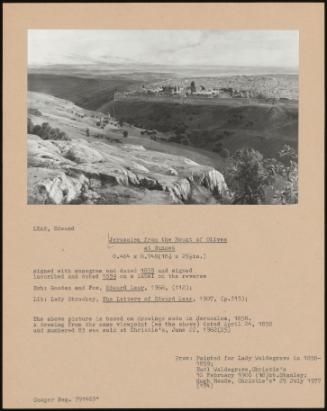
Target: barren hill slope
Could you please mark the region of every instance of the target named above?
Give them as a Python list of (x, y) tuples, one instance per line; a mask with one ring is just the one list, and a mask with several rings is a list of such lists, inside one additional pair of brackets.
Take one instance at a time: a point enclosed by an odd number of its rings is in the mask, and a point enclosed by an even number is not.
[(31, 91), (44, 93), (71, 101), (83, 108), (95, 110), (112, 100), (114, 95), (115, 91), (124, 90), (129, 86), (133, 84), (138, 84), (142, 80), (132, 79), (130, 80), (122, 76), (112, 76), (108, 78), (97, 77), (99, 78), (72, 76), (74, 75), (61, 75), (46, 73), (28, 73), (28, 90)]

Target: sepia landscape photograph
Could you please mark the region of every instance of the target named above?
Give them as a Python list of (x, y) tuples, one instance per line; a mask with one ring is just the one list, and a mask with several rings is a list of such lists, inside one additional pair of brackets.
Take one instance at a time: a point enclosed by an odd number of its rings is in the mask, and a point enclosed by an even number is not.
[(288, 205), (298, 203), (298, 115), (299, 33), (292, 30), (28, 30), (28, 69), (27, 156), (28, 178), (27, 184), (28, 204), (61, 205), (117, 205), (121, 204), (176, 205)]

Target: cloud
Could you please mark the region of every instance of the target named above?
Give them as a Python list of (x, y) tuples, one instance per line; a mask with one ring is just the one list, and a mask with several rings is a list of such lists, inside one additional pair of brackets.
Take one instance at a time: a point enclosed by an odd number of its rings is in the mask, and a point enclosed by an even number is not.
[(204, 45), (205, 40), (209, 37), (209, 33), (204, 31), (202, 32), (201, 32), (198, 40), (191, 42), (187, 43), (187, 42), (183, 45), (162, 49), (161, 48), (160, 53), (177, 53), (184, 50), (191, 49), (201, 46), (205, 46)]
[(189, 65), (235, 65), (298, 66), (298, 31), (250, 30), (29, 30), (28, 57), (29, 64), (57, 63), (62, 64), (83, 63), (107, 63), (114, 62)]

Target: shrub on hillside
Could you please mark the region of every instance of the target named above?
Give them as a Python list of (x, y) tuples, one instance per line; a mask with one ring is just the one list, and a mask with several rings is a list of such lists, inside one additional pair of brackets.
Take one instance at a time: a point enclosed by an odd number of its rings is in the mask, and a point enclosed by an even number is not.
[(174, 135), (172, 136), (168, 139), (169, 142), (180, 143), (180, 136)]
[(123, 141), (118, 138), (113, 138), (109, 136), (107, 136), (106, 139), (108, 142), (113, 143), (123, 143), (121, 142)]
[(213, 147), (213, 151), (217, 153), (223, 158), (227, 158), (231, 155), (230, 154), (229, 150), (225, 147), (224, 147), (223, 143), (219, 142), (216, 142)]
[(282, 149), (279, 152), (279, 158), (285, 160), (283, 161), (290, 165), (291, 165), (292, 162), (297, 162), (298, 160), (298, 155), (295, 149), (288, 145), (284, 145)]
[(34, 108), (28, 108), (28, 113), (32, 115), (38, 116), (42, 116), (42, 114), (38, 109)]
[(228, 158), (230, 155), (230, 153), (228, 149), (224, 147), (224, 149), (223, 147), (219, 153), (219, 155), (223, 158)]
[[(269, 172), (271, 176), (275, 179), (279, 183), (273, 185), (274, 189), (274, 199), (278, 201), (279, 204), (296, 204), (298, 201), (298, 165), (296, 161), (294, 161), (294, 156), (292, 161), (291, 159), (288, 164), (282, 162), (275, 159), (265, 159), (264, 162), (265, 167)], [(291, 153), (292, 156), (295, 153)]]
[(175, 130), (176, 135), (180, 135), (184, 133), (185, 133), (186, 129), (186, 125), (184, 123), (181, 123), (177, 124), (174, 128), (174, 132)]
[(217, 153), (220, 153), (223, 148), (223, 144), (220, 142), (216, 142), (213, 147), (213, 151)]
[(186, 137), (183, 137), (180, 141), (181, 144), (186, 145), (190, 145), (190, 141), (188, 137), (184, 136)]
[(53, 128), (48, 124), (50, 123), (42, 123), (42, 125), (35, 125), (33, 128), (31, 133), (37, 135), (43, 139), (46, 140), (50, 140), (48, 139), (55, 140), (62, 140), (69, 141), (71, 140), (66, 133), (62, 131), (58, 128)]

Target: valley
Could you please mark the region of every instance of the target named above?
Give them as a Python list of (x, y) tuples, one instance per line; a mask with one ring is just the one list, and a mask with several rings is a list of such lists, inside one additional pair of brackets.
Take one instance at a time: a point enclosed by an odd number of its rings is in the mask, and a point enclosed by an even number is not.
[[(71, 75), (66, 71), (57, 69), (44, 72), (31, 71), (28, 76), (28, 89), (68, 100), (87, 110), (93, 110), (102, 113), (109, 113), (126, 126), (166, 133), (166, 141), (222, 154), (228, 157), (241, 147), (251, 147), (259, 151), (266, 157), (275, 157), (279, 150), (286, 144), (297, 150), (298, 127), (297, 74), (252, 75), (209, 77), (194, 77), (197, 88), (196, 95), (190, 95), (181, 101), (178, 96), (171, 93), (171, 84), (179, 84), (180, 92), (188, 92), (191, 78), (181, 78), (181, 73), (106, 73), (80, 69), (70, 70)], [(208, 98), (202, 95), (209, 90), (235, 90), (236, 96), (242, 90), (255, 96), (259, 93), (262, 98)], [(160, 90), (151, 96), (147, 90)], [(160, 91), (162, 87), (165, 91)]]
[[(207, 77), (182, 78), (181, 73), (157, 72), (98, 72), (80, 67), (78, 71), (65, 67), (40, 71), (34, 69), (29, 72), (28, 79), (29, 98), (28, 103), (29, 133), (29, 203), (80, 204), (231, 204), (238, 201), (237, 191), (243, 191), (245, 186), (236, 179), (235, 168), (238, 153), (241, 149), (246, 162), (257, 162), (263, 173), (259, 191), (254, 195), (260, 203), (284, 203), (296, 201), (297, 183), (294, 179), (297, 172), (289, 156), (297, 156), (298, 142), (298, 103), (296, 99), (296, 80), (293, 74), (255, 75)], [(210, 98), (211, 90), (217, 90), (218, 97)], [(182, 98), (175, 94), (184, 90), (187, 94)], [(219, 96), (226, 89), (231, 95)], [(187, 86), (170, 86), (178, 82)], [(274, 95), (272, 99), (273, 86), (277, 84)], [(255, 97), (249, 99), (250, 91)], [(258, 89), (262, 97), (257, 98)], [(149, 89), (156, 91), (149, 95)]]

